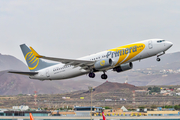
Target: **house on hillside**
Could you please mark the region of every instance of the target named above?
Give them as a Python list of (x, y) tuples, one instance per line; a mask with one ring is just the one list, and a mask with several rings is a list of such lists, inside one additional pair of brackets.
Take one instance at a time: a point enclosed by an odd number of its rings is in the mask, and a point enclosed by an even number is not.
[(123, 112), (128, 112), (128, 110), (123, 106), (122, 105), (121, 110), (123, 110)]
[(160, 93), (163, 94), (168, 92), (165, 90), (161, 90)]

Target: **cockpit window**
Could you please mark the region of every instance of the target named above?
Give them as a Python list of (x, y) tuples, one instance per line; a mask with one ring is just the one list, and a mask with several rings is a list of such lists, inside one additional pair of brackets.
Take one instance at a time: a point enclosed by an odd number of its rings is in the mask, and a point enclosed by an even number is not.
[(156, 42), (158, 43), (165, 42), (165, 40), (160, 40), (158, 41)]

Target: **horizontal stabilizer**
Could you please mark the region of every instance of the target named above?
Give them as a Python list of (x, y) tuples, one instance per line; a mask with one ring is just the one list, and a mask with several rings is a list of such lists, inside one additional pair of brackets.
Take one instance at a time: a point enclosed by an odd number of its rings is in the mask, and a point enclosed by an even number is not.
[(35, 75), (39, 73), (37, 72), (28, 72), (16, 71), (8, 71), (8, 73), (12, 73), (24, 75)]

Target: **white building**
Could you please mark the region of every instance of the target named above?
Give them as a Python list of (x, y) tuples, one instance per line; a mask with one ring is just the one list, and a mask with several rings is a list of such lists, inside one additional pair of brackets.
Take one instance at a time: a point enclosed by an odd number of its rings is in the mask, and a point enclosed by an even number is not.
[(24, 111), (29, 109), (29, 106), (26, 106), (22, 105), (20, 106), (13, 106), (12, 109), (15, 110), (19, 110)]
[(128, 112), (128, 111), (123, 105), (121, 108), (123, 111), (124, 112)]
[(165, 90), (160, 90), (162, 91), (159, 93), (163, 94), (168, 92)]

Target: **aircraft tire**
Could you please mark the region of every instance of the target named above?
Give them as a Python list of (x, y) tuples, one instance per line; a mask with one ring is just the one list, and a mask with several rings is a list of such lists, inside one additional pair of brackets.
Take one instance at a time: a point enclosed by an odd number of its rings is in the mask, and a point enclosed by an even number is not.
[(94, 78), (95, 76), (96, 75), (92, 72), (88, 74), (90, 75), (89, 76), (90, 78)]
[(157, 61), (160, 62), (162, 60), (159, 58), (157, 58)]
[(103, 79), (107, 79), (108, 76), (106, 74), (102, 74), (101, 77)]

